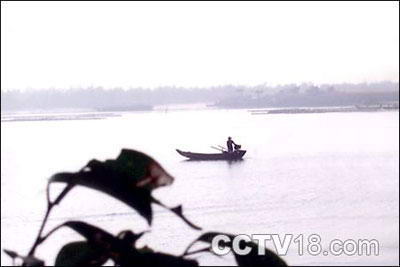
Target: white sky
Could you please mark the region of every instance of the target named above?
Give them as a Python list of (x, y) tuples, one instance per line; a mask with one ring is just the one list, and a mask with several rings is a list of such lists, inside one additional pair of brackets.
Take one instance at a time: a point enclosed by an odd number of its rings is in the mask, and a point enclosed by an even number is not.
[(244, 85), (311, 82), (317, 83), (334, 82), (368, 82), (384, 80), (399, 81), (399, 5), (397, 1), (379, 2), (180, 2), (13, 2), (1, 1), (1, 89), (62, 88), (95, 86), (112, 87), (155, 87), (163, 85), (192, 86), (202, 86), (229, 84), (240, 84)]

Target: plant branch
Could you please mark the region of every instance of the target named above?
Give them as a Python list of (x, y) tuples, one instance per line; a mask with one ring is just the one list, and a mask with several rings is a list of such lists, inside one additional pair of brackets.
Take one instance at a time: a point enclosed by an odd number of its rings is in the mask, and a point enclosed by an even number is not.
[(195, 254), (203, 252), (210, 252), (211, 248), (212, 247), (207, 247), (205, 248), (204, 248), (190, 252), (185, 252), (182, 256), (182, 257)]
[(59, 195), (54, 202), (51, 202), (50, 197), (50, 188), (49, 190), (50, 183), (48, 183), (46, 191), (47, 199), (47, 209), (41, 225), (38, 234), (34, 243), (28, 254), (28, 256), (33, 256), (38, 245), (44, 241), (49, 235), (60, 227), (60, 226), (57, 227), (51, 231), (44, 237), (42, 237), (42, 233), (44, 229), (44, 227), (48, 219), (50, 213), (53, 207), (59, 203), (72, 188), (75, 185), (71, 184), (68, 184)]
[(182, 256), (184, 256), (188, 254), (190, 252), (188, 252), (193, 245), (199, 240), (197, 239), (193, 241), (187, 246), (187, 247)]
[(46, 212), (40, 228), (36, 239), (33, 245), (28, 254), (30, 256), (34, 255), (34, 253), (36, 249), (37, 246), (39, 245), (41, 237), (41, 234), (47, 221), (48, 217), (53, 206), (51, 202), (48, 202), (47, 210)]
[(46, 240), (49, 236), (62, 227), (66, 225), (65, 224), (61, 224), (54, 228), (50, 231), (44, 236), (40, 238), (38, 245)]

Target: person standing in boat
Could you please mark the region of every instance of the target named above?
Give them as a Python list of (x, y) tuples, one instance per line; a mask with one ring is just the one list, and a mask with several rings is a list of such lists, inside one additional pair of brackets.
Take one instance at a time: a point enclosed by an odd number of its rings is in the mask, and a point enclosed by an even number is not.
[(236, 145), (230, 136), (229, 138), (228, 136), (227, 144), (228, 152), (231, 153), (235, 150), (233, 150), (233, 145)]

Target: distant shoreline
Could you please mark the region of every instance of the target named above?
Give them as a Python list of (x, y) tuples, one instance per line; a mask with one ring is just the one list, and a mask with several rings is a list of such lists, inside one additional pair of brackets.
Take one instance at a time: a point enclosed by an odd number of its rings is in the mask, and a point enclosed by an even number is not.
[[(88, 112), (76, 111), (72, 111), (66, 112), (57, 112), (53, 111), (41, 112), (17, 112), (1, 113), (1, 122), (11, 122), (34, 121), (54, 121), (77, 120), (94, 120), (105, 119), (111, 117), (119, 117), (127, 113), (135, 113), (139, 111), (106, 112), (102, 112), (92, 111)], [(369, 106), (358, 106), (336, 107), (302, 107), (280, 108), (249, 109), (238, 108), (235, 110), (246, 110), (252, 114), (250, 115), (262, 115), (285, 114), (296, 114), (319, 113), (330, 113), (337, 112), (335, 113), (360, 112), (379, 112), (398, 111), (399, 109), (398, 105), (388, 106), (389, 105), (382, 106), (373, 105)], [(169, 111), (178, 111), (180, 112), (198, 110), (191, 108), (186, 109), (172, 109)], [(200, 110), (226, 110), (226, 108), (221, 108), (209, 107)], [(141, 112), (169, 112), (162, 109), (143, 111)]]
[(398, 104), (396, 105), (372, 105), (361, 106), (335, 107), (307, 107), (279, 108), (271, 109), (273, 108), (265, 109), (249, 109), (248, 111), (253, 115), (277, 114), (291, 114), (314, 113), (321, 113), (344, 112), (373, 112), (388, 111), (392, 111), (399, 110)]
[(1, 122), (11, 122), (34, 121), (55, 121), (76, 120), (95, 120), (104, 119), (110, 117), (117, 117), (122, 115), (115, 113), (94, 112), (86, 113), (79, 112), (71, 113), (73, 112), (65, 113), (52, 113), (47, 113), (42, 114), (38, 113), (34, 113), (28, 114), (30, 113), (19, 114), (17, 113), (13, 114), (1, 115)]

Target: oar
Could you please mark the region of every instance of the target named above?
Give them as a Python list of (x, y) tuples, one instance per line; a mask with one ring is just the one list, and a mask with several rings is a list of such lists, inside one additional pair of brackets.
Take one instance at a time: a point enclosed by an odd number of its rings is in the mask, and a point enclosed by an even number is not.
[(219, 147), (223, 150), (225, 151), (225, 147), (218, 145), (218, 147)]
[(225, 151), (221, 149), (213, 146), (210, 147), (214, 149), (215, 149), (221, 152), (223, 152)]

